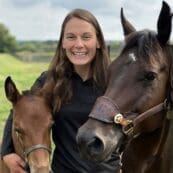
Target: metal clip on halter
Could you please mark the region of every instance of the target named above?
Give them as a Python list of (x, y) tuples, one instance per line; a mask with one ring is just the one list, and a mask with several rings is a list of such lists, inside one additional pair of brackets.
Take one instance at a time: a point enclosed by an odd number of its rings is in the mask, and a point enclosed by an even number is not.
[(123, 133), (129, 136), (132, 136), (133, 134), (133, 125), (132, 120), (128, 120), (124, 118), (122, 114), (118, 113), (120, 114), (116, 114), (114, 117), (114, 122), (115, 124), (119, 124), (122, 125), (122, 129)]

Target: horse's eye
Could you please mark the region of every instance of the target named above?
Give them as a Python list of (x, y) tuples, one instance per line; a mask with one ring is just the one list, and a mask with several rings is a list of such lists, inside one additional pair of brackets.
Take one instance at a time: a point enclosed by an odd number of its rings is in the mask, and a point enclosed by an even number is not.
[(145, 79), (147, 81), (153, 81), (156, 77), (156, 73), (152, 72), (148, 72), (147, 74), (146, 72)]
[(49, 128), (53, 128), (51, 127), (56, 123), (52, 120), (50, 124), (49, 123)]

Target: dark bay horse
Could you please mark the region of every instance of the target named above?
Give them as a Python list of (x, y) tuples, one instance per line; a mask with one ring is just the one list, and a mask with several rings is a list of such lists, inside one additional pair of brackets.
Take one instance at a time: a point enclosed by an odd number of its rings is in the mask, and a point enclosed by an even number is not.
[[(21, 94), (19, 92), (15, 84), (10, 77), (7, 77), (5, 84), (5, 91), (7, 99), (12, 103), (13, 107), (13, 112), (12, 137), (16, 153), (22, 157), (28, 166), (30, 173), (49, 173), (50, 165), (51, 142), (50, 137), (50, 132), (53, 121), (52, 117), (51, 104), (50, 105), (51, 99), (51, 94), (47, 91), (48, 87), (44, 86), (40, 89), (33, 89), (25, 91)], [(0, 173), (9, 173), (9, 171), (5, 165), (5, 164), (1, 162), (1, 168)]]
[(110, 157), (113, 151), (121, 153), (122, 173), (170, 173), (170, 167), (163, 162), (166, 157), (167, 159), (168, 149), (165, 150), (165, 145), (169, 144), (167, 148), (170, 148), (170, 143), (167, 143), (167, 136), (170, 126), (169, 116), (171, 113), (173, 97), (172, 62), (172, 55), (170, 47), (168, 43), (171, 32), (171, 19), (172, 17), (169, 5), (165, 2), (163, 2), (157, 24), (157, 32), (146, 29), (139, 31), (137, 31), (125, 17), (121, 9), (121, 21), (125, 38), (125, 45), (117, 59), (112, 62), (109, 69), (108, 84), (105, 94), (98, 98), (90, 114), (87, 122), (79, 128), (77, 136), (77, 142), (82, 156), (90, 160), (101, 162)]

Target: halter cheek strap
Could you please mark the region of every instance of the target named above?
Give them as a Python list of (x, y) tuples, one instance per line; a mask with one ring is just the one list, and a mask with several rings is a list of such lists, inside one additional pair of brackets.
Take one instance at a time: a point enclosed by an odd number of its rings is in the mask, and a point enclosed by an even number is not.
[[(168, 109), (168, 106), (166, 100), (163, 102), (153, 107), (141, 114), (137, 115), (133, 115), (125, 116), (125, 114), (121, 114), (119, 109), (116, 103), (111, 99), (105, 96), (102, 96), (97, 99), (95, 104), (89, 116), (90, 117), (106, 123), (119, 124), (123, 127), (122, 128), (123, 131), (126, 135), (134, 137), (139, 135), (139, 134), (144, 132), (153, 130), (153, 128), (156, 128), (154, 129), (161, 127), (162, 123), (162, 121), (164, 118), (162, 114), (160, 112), (169, 110)], [(149, 118), (159, 119), (160, 124), (159, 122), (156, 126), (156, 127), (144, 127), (144, 124), (142, 127), (144, 128), (141, 128), (141, 123), (148, 119)]]

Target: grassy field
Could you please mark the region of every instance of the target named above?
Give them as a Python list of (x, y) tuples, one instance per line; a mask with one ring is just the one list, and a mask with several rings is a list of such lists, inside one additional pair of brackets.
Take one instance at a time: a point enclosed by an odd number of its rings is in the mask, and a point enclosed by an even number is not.
[(29, 89), (33, 83), (40, 74), (43, 71), (47, 69), (48, 65), (47, 63), (25, 63), (21, 61), (10, 55), (6, 54), (0, 54), (0, 99), (0, 140), (1, 142), (3, 131), (4, 125), (9, 113), (9, 109), (11, 108), (11, 104), (8, 101), (5, 96), (4, 87), (4, 82), (7, 76), (11, 76), (13, 80), (14, 81), (15, 81), (17, 87), (20, 91), (23, 90)]

